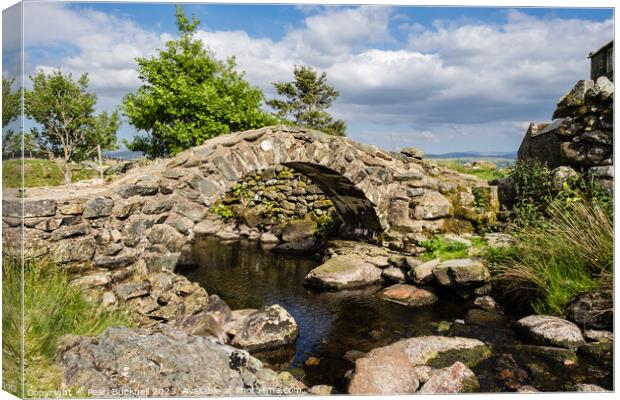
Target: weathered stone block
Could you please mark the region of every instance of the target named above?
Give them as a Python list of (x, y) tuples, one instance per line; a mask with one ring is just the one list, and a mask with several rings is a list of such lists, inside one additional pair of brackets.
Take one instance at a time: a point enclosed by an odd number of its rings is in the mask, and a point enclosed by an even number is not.
[(94, 239), (90, 238), (80, 239), (66, 240), (58, 243), (53, 250), (53, 261), (60, 264), (65, 263), (88, 261), (92, 259), (95, 252), (96, 246)]
[(164, 212), (168, 211), (172, 208), (173, 204), (173, 200), (163, 199), (157, 199), (155, 200), (150, 200), (145, 203), (142, 208), (142, 213), (147, 214), (160, 214)]
[(58, 209), (62, 214), (67, 215), (78, 215), (83, 213), (84, 209), (84, 205), (82, 201), (75, 200), (77, 201), (65, 201), (58, 204)]
[(96, 197), (87, 201), (84, 206), (83, 217), (90, 219), (97, 218), (109, 216), (112, 214), (112, 210), (114, 206), (114, 202), (112, 199), (105, 197)]
[(57, 203), (53, 200), (24, 200), (23, 207), (23, 216), (22, 213), (22, 204), (20, 200), (3, 200), (2, 208), (3, 210), (3, 216), (14, 217), (34, 218), (35, 217), (47, 217), (56, 215)]
[(136, 179), (133, 184), (123, 185), (115, 191), (123, 198), (128, 198), (134, 196), (148, 196), (155, 195), (159, 190), (159, 178), (151, 176), (141, 176)]

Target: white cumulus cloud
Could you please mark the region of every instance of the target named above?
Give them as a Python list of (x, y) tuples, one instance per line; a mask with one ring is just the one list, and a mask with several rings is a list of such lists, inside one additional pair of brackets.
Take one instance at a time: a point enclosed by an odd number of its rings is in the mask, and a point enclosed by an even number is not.
[[(253, 37), (243, 30), (199, 30), (197, 35), (218, 58), (234, 56), (249, 81), (264, 90), (268, 98), (274, 95), (273, 82), (291, 79), (294, 65), (309, 64), (328, 74), (328, 80), (341, 94), (332, 109), (336, 117), (347, 120), (352, 138), (390, 147), (418, 141), (423, 148), (454, 150), (455, 146), (486, 146), (490, 149), (516, 149), (526, 121), (549, 119), (556, 100), (578, 80), (589, 77), (588, 53), (613, 37), (613, 20), (600, 21), (534, 17), (518, 11), (507, 11), (505, 22), (485, 23), (463, 19), (458, 21), (437, 20), (429, 27), (413, 17), (408, 20), (394, 8), (379, 6), (357, 7), (310, 7), (298, 28), (291, 28), (279, 39)], [(32, 68), (60, 68), (76, 73), (88, 72), (93, 86), (108, 107), (118, 103), (124, 94), (139, 87), (135, 58), (152, 55), (171, 38), (170, 34), (143, 29), (134, 21), (99, 11), (84, 9), (77, 10), (62, 4), (27, 3), (27, 19), (32, 22), (26, 32), (26, 44), (34, 49), (47, 48), (46, 52), (28, 55)], [(406, 33), (408, 37), (404, 43), (399, 43), (390, 32)]]

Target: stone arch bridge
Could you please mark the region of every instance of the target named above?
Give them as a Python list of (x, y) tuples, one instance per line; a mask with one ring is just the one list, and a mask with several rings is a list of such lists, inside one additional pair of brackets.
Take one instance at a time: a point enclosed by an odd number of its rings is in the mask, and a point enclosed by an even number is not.
[(22, 205), (16, 194), (5, 193), (3, 208), (4, 244), (10, 248), (21, 242), (22, 232), (26, 251), (34, 256), (49, 257), (59, 264), (92, 265), (105, 268), (121, 268), (142, 259), (170, 267), (191, 250), (191, 243), (195, 235), (209, 230), (209, 225), (217, 224), (208, 208), (246, 174), (276, 165), (286, 165), (311, 178), (332, 201), (344, 223), (351, 231), (380, 233), (380, 241), (402, 248), (432, 233), (470, 230), (477, 224), (494, 220), (498, 205), (496, 188), (475, 177), (437, 166), (423, 159), (422, 154), (412, 149), (397, 153), (358, 143), (350, 139), (330, 136), (314, 131), (277, 126), (219, 136), (163, 162), (159, 161), (131, 172), (121, 179), (101, 187), (42, 189), (28, 189)]

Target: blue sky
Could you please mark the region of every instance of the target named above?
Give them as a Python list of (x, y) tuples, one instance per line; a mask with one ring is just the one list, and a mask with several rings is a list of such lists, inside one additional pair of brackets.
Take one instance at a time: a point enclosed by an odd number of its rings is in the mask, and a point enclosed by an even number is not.
[[(309, 64), (328, 73), (328, 81), (342, 93), (332, 108), (334, 116), (347, 120), (350, 138), (392, 149), (414, 145), (432, 153), (454, 151), (516, 151), (529, 121), (549, 121), (556, 100), (578, 80), (589, 77), (588, 52), (613, 39), (613, 13), (612, 9), (430, 7), (251, 5), (188, 4), (185, 11), (201, 19), (198, 35), (219, 59), (234, 55), (251, 83), (262, 88), (268, 98), (275, 96), (271, 82), (290, 79), (294, 65)], [(46, 3), (26, 3), (26, 73), (60, 67), (77, 75), (88, 71), (92, 89), (98, 93), (100, 110), (112, 110), (126, 93), (136, 89), (140, 83), (135, 72), (135, 57), (152, 55), (175, 35), (174, 4), (114, 3)], [(126, 123), (119, 135), (128, 139), (136, 132)]]

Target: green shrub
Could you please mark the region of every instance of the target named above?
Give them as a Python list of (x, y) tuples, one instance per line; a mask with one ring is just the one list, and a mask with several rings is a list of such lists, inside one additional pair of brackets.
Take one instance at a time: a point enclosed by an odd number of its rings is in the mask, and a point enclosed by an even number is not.
[(211, 212), (223, 218), (224, 219), (228, 219), (232, 218), (235, 214), (231, 207), (219, 202), (216, 202), (210, 209)]
[(516, 223), (522, 226), (535, 225), (541, 223), (550, 216), (548, 211), (551, 204), (564, 207), (570, 207), (574, 203), (584, 200), (595, 200), (609, 216), (613, 214), (613, 201), (611, 197), (600, 185), (597, 180), (590, 176), (586, 175), (568, 179), (561, 187), (555, 187), (551, 171), (547, 166), (536, 160), (518, 163), (509, 171), (514, 186), (516, 217)]
[(563, 315), (567, 304), (579, 294), (597, 288), (605, 288), (610, 284), (613, 265), (613, 226), (612, 219), (603, 205), (595, 200), (590, 201), (582, 198), (569, 204), (558, 201), (551, 203), (547, 208), (548, 219), (538, 224), (523, 227), (517, 235), (518, 243), (513, 254), (491, 265), (495, 278), (506, 300), (517, 306), (528, 306), (538, 313)]
[[(60, 390), (60, 371), (53, 361), (59, 338), (66, 334), (72, 334), (92, 336), (97, 335), (112, 326), (133, 326), (129, 315), (124, 310), (107, 310), (85, 299), (80, 289), (70, 285), (70, 277), (67, 272), (52, 264), (27, 261), (24, 266), (23, 276), (24, 310), (24, 372), (26, 393), (30, 390)], [(21, 354), (21, 304), (16, 302), (21, 296), (20, 260), (14, 257), (4, 257), (2, 265), (3, 283), (3, 354)]]

